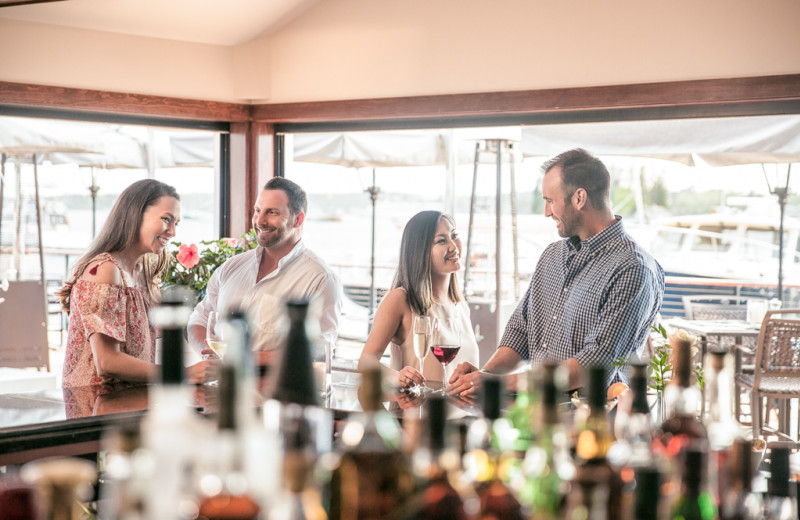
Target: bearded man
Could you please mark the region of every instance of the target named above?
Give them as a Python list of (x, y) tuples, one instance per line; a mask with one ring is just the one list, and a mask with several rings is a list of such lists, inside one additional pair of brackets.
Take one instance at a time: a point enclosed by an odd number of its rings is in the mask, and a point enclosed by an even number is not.
[(618, 381), (627, 383), (627, 374), (612, 365), (620, 358), (627, 358), (644, 344), (661, 305), (664, 291), (664, 274), (661, 265), (625, 232), (621, 217), (613, 214), (610, 197), (610, 175), (604, 163), (584, 150), (576, 149), (561, 154), (543, 164), (544, 177), (542, 187), (546, 216), (554, 220), (562, 240), (549, 245), (541, 255), (528, 290), (508, 322), (498, 348), (481, 371), (466, 363), (460, 364), (454, 372), (448, 392), (456, 394), (471, 394), (479, 386), (482, 373), (504, 374), (516, 368), (522, 360), (534, 364), (557, 363), (568, 369), (570, 390), (580, 387), (585, 366), (600, 365), (608, 367), (607, 387)]
[[(320, 257), (305, 247), (301, 237), (307, 208), (307, 195), (301, 187), (288, 179), (276, 177), (268, 181), (259, 194), (255, 204), (252, 221), (259, 247), (232, 257), (214, 271), (208, 283), (206, 296), (195, 308), (188, 325), (189, 342), (198, 353), (207, 354), (206, 329), (209, 312), (217, 311), (222, 317), (234, 310), (245, 309), (252, 318), (253, 349), (258, 352), (258, 364), (269, 364), (271, 352), (282, 345), (287, 331), (285, 304), (286, 300), (307, 300), (310, 305), (309, 317), (318, 323), (320, 347), (332, 352), (336, 338), (342, 302), (342, 291), (339, 279)], [(324, 355), (323, 351), (315, 354), (318, 359)]]

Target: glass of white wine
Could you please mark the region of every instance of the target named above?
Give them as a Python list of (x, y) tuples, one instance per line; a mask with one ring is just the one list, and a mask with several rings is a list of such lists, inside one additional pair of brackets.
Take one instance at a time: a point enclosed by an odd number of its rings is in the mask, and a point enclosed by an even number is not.
[[(419, 371), (423, 375), (424, 361), (428, 354), (434, 325), (434, 318), (427, 316), (415, 316), (413, 323), (413, 337), (414, 351), (416, 356), (419, 361)], [(416, 392), (421, 395), (427, 388), (424, 382), (416, 387)]]
[(221, 360), (224, 356), (227, 345), (227, 343), (223, 335), (222, 325), (219, 312), (213, 311), (209, 313), (206, 332), (206, 341), (208, 345)]

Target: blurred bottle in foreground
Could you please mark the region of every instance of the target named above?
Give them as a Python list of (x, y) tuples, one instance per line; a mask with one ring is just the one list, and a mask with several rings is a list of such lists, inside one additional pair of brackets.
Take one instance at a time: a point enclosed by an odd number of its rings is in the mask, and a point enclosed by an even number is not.
[(798, 518), (796, 501), (791, 492), (790, 477), (790, 466), (789, 461), (790, 449), (786, 447), (775, 447), (770, 450), (770, 474), (767, 493), (764, 499), (764, 518), (771, 520), (786, 520)]
[(705, 478), (706, 462), (706, 452), (696, 447), (690, 447), (684, 451), (684, 459), (680, 490), (672, 508), (672, 519), (677, 520), (714, 520), (717, 516), (717, 509), (715, 505), (713, 495), (709, 492)]
[(496, 377), (485, 377), (482, 384), (482, 418), (473, 421), (467, 432), (464, 466), (467, 473), (472, 478), (476, 492), (480, 502), (480, 518), (520, 519), (524, 517), (523, 508), (513, 492), (501, 479), (502, 466), (505, 457), (513, 457), (512, 447), (515, 434), (508, 419), (501, 418), (502, 380)]
[(331, 478), (330, 515), (331, 520), (374, 520), (386, 518), (410, 497), (415, 486), (408, 462), (401, 451), (401, 431), (397, 420), (383, 407), (382, 371), (377, 364), (362, 372), (359, 394), (364, 412), (352, 415), (342, 431), (341, 440), (342, 455), (338, 465)]
[(526, 452), (523, 465), (525, 481), (519, 493), (521, 502), (528, 508), (534, 518), (545, 520), (560, 518), (568, 482), (574, 477), (575, 469), (567, 447), (568, 443), (567, 434), (558, 410), (558, 397), (560, 390), (557, 380), (557, 365), (546, 365), (541, 367), (542, 373), (539, 379), (539, 388), (538, 392), (541, 397), (541, 403), (538, 409), (538, 417), (534, 418), (534, 422), (537, 426), (533, 441)]
[(588, 387), (589, 413), (584, 422), (576, 428), (575, 448), (576, 472), (567, 501), (567, 519), (588, 518), (602, 518), (613, 519), (621, 517), (622, 482), (618, 470), (609, 463), (607, 456), (613, 437), (606, 409), (607, 398), (606, 379), (606, 368), (602, 366), (593, 366), (588, 368)]
[(412, 466), (418, 481), (418, 491), (392, 516), (392, 520), (467, 520), (462, 498), (451, 483), (451, 478), (457, 478), (457, 475), (450, 475), (448, 469), (457, 453), (447, 443), (447, 397), (432, 393), (426, 400), (425, 407), (427, 414), (423, 421), (427, 427), (419, 437), (420, 441), (411, 454)]
[(184, 330), (191, 312), (185, 287), (176, 286), (165, 292), (160, 306), (151, 310), (151, 320), (161, 330), (162, 344), (162, 360), (159, 382), (150, 386), (148, 398), (148, 412), (142, 423), (141, 429), (143, 452), (151, 458), (150, 475), (144, 477), (148, 484), (145, 508), (147, 518), (158, 518), (166, 520), (180, 520), (196, 517), (198, 512), (195, 486), (197, 465), (200, 454), (196, 448), (198, 441), (207, 436), (210, 428), (196, 413), (190, 405), (193, 401), (192, 388), (184, 381)]
[(721, 520), (757, 520), (762, 518), (763, 503), (760, 494), (752, 492), (753, 466), (753, 441), (742, 439), (738, 439), (734, 441), (728, 461), (727, 474), (729, 475), (728, 484), (724, 490), (719, 510)]

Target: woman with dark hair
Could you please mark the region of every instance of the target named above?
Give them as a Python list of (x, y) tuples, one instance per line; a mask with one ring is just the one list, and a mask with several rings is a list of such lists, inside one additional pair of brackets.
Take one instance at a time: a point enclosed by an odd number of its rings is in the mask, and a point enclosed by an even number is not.
[(461, 244), (452, 217), (437, 211), (423, 211), (410, 218), (402, 235), (399, 264), (391, 289), (385, 296), (376, 313), (373, 325), (359, 361), (360, 367), (381, 357), (390, 344), (390, 364), (391, 380), (403, 388), (409, 388), (427, 381), (443, 381), (443, 368), (431, 354), (426, 357), (421, 374), (414, 350), (412, 329), (415, 316), (430, 316), (438, 320), (440, 325), (453, 328), (452, 332), (460, 338), (460, 349), (452, 364), (468, 361), (472, 363), (478, 360), (478, 346), (471, 326), (468, 307), (458, 287), (457, 274), (461, 267)]
[[(152, 179), (135, 182), (124, 190), (115, 203), (99, 234), (73, 268), (73, 275), (57, 293), (63, 308), (70, 316), (63, 372), (63, 387), (95, 385), (118, 381), (144, 382), (154, 377), (158, 371), (155, 362), (155, 330), (148, 320), (149, 308), (160, 301), (159, 278), (168, 261), (166, 245), (173, 236), (180, 217), (179, 196), (173, 187)], [(195, 383), (215, 379), (217, 360), (206, 360), (187, 368), (187, 378)]]

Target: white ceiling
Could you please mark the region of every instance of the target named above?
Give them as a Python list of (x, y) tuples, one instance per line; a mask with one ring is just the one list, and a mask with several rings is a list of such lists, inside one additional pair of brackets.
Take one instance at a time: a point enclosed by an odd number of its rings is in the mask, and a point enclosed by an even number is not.
[(0, 8), (0, 19), (8, 19), (135, 35), (228, 46), (237, 45), (274, 32), (320, 0), (70, 0), (64, 1)]

